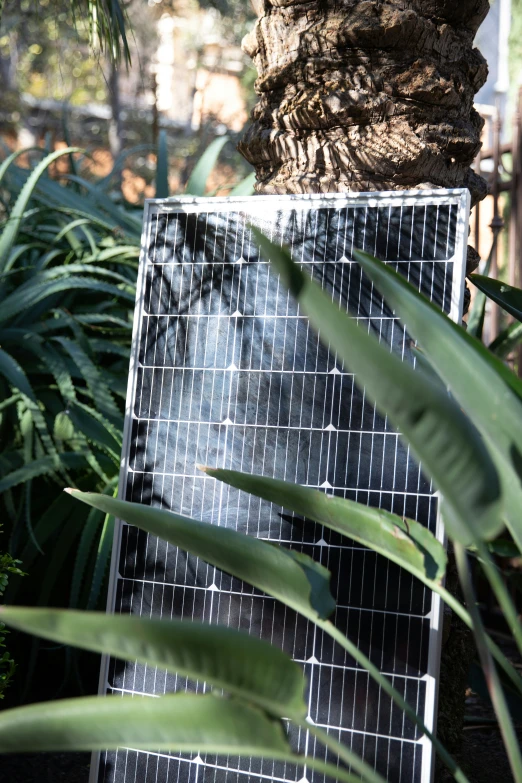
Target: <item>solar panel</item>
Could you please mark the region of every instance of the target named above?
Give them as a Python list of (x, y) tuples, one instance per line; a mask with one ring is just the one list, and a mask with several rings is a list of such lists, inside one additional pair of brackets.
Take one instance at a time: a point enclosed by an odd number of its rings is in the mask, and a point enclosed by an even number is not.
[[(337, 608), (333, 623), (351, 637), (432, 728), (435, 721), (441, 614), (440, 600), (406, 572), (358, 544), (273, 505), (216, 482), (196, 469), (197, 463), (234, 469), (292, 481), (419, 520), (443, 540), (437, 494), (394, 427), (366, 398), (351, 372), (324, 346), (255, 244), (250, 225), (290, 247), (292, 254), (351, 316), (407, 361), (414, 361), (408, 334), (352, 258), (353, 248), (361, 248), (387, 261), (456, 321), (462, 318), (469, 197), (465, 190), (350, 195), (229, 198), (188, 198), (147, 202), (136, 308), (120, 490), (125, 499), (158, 506), (303, 551), (330, 569)], [(244, 629), (281, 647), (302, 665), (307, 679), (309, 718), (356, 751), (391, 783), (426, 783), (432, 778), (431, 746), (359, 665), (310, 622), (255, 589), (193, 557), (123, 523), (116, 532), (108, 610), (145, 616), (193, 619)], [(257, 759), (158, 753), (122, 749), (96, 757), (91, 780), (100, 783), (259, 783), (263, 781), (324, 783), (324, 776), (283, 763)], [(206, 686), (147, 666), (111, 660), (102, 665), (101, 692), (141, 694), (205, 690)], [(294, 749), (325, 758), (325, 750), (301, 728), (289, 730)]]

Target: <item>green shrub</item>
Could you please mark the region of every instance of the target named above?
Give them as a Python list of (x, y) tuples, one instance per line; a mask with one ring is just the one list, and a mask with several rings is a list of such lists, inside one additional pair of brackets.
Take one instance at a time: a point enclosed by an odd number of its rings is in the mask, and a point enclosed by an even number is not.
[[(113, 186), (131, 150), (119, 157), (109, 175), (93, 182), (80, 177), (83, 153), (70, 149), (50, 154), (39, 148), (10, 154), (0, 165), (0, 326), (0, 508), (6, 521), (10, 552), (21, 559), (31, 575), (19, 595), (20, 585), (10, 585), (7, 599), (93, 608), (101, 601), (112, 540), (113, 518), (96, 511), (81, 511), (60, 492), (64, 482), (88, 491), (114, 494), (118, 477), (142, 219), (141, 210), (126, 205)], [(210, 173), (227, 138), (212, 143), (194, 169), (189, 185), (192, 194), (202, 196)], [(160, 135), (156, 181), (161, 195), (168, 196), (168, 164), (165, 132)], [(251, 181), (240, 183), (239, 192), (251, 192)], [(36, 659), (36, 647), (29, 655)], [(31, 665), (26, 678), (30, 684)]]

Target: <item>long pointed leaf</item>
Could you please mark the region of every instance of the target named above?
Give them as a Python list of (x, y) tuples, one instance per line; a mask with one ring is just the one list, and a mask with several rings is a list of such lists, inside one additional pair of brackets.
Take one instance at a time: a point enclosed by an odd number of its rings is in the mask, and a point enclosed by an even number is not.
[(194, 622), (148, 619), (129, 616), (63, 610), (4, 607), (0, 613), (1, 620), (14, 628), (63, 644), (76, 646), (122, 659), (144, 663), (174, 672), (195, 680), (202, 680), (245, 700), (253, 702), (277, 717), (305, 716), (304, 688), (305, 684), (302, 671), (286, 654), (266, 642), (244, 633), (223, 627)]
[(168, 181), (169, 165), (167, 139), (167, 135), (165, 130), (160, 130), (159, 134), (157, 155), (156, 178), (156, 198), (169, 198), (169, 179)]
[(424, 580), (441, 581), (444, 575), (447, 559), (444, 547), (424, 526), (412, 520), (406, 521), (391, 513), (295, 484), (255, 475), (205, 467), (204, 472), (218, 480), (320, 523), (382, 554)]
[(522, 290), (511, 286), (499, 280), (482, 275), (474, 274), (469, 278), (477, 288), (501, 307), (508, 313), (519, 321), (522, 321)]
[(198, 161), (188, 181), (186, 188), (187, 195), (200, 196), (205, 195), (207, 181), (216, 163), (222, 149), (229, 140), (228, 135), (214, 139)]
[(94, 404), (100, 412), (112, 420), (118, 420), (121, 414), (115, 402), (111, 391), (104, 381), (99, 369), (76, 341), (71, 340), (63, 337), (56, 337), (55, 340), (61, 344), (73, 360), (83, 376), (93, 396)]
[(522, 341), (522, 323), (513, 322), (509, 327), (499, 334), (495, 340), (489, 345), (489, 350), (501, 359), (506, 359)]
[(451, 534), (468, 545), (473, 539), (470, 524), (486, 539), (493, 539), (503, 527), (500, 511), (500, 485), (496, 469), (478, 432), (456, 403), (436, 384), (391, 353), (388, 348), (380, 344), (335, 304), (323, 290), (291, 260), (290, 254), (253, 229), (263, 251), (270, 259), (316, 329), (358, 377), (359, 383), (364, 384), (367, 394), (399, 429), (444, 496), (448, 508), (453, 510)]
[[(42, 476), (53, 476), (57, 470), (56, 460), (50, 456), (45, 456), (28, 463), (22, 467), (7, 474), (0, 478), (0, 493), (34, 478)], [(60, 462), (67, 468), (79, 468), (85, 465), (86, 457), (82, 454), (69, 452), (60, 454)]]
[(42, 148), (34, 146), (36, 147), (30, 147), (17, 150), (9, 155), (5, 160), (3, 160), (0, 166), (0, 184), (1, 184), (8, 170), (15, 160), (22, 155), (35, 151), (39, 152), (43, 154), (44, 150)]
[(230, 196), (238, 197), (239, 196), (248, 196), (254, 194), (254, 186), (256, 182), (256, 172), (254, 171), (246, 177), (233, 188), (230, 193)]
[(70, 154), (80, 151), (78, 148), (67, 148), (69, 149), (60, 150), (46, 156), (35, 168), (31, 173), (26, 182), (19, 195), (15, 205), (0, 237), (0, 270), (3, 270), (8, 259), (12, 247), (15, 241), (26, 209), (35, 187), (50, 165), (61, 156)]
[(24, 397), (25, 402), (33, 420), (44, 448), (48, 455), (53, 461), (55, 469), (59, 469), (64, 464), (59, 455), (48, 429), (45, 419), (33, 390), (26, 374), (19, 363), (9, 354), (0, 349), (0, 374), (4, 376), (12, 386), (14, 391), (20, 391)]
[(87, 609), (93, 609), (97, 607), (98, 602), (106, 576), (109, 570), (109, 566), (114, 536), (114, 529), (115, 521), (112, 515), (106, 514), (103, 523), (99, 539), (93, 570), (91, 586), (87, 602)]
[(519, 511), (522, 506), (522, 400), (516, 395), (521, 381), (477, 340), (469, 335), (417, 292), (407, 281), (367, 254), (358, 251), (355, 256), (387, 301), (407, 325), (410, 333), (417, 340), (433, 366), (485, 437), (497, 462), (504, 498), (504, 514), (511, 533), (522, 551), (522, 519)]
[(65, 700), (16, 708), (0, 713), (0, 753), (78, 750), (116, 749), (123, 746), (141, 749), (209, 752), (214, 753), (277, 756), (289, 754), (289, 749), (280, 723), (269, 719), (259, 710), (211, 695), (178, 694), (159, 698), (105, 697), (92, 697)]
[(69, 601), (69, 607), (74, 608), (79, 607), (80, 595), (86, 576), (87, 569), (89, 558), (94, 547), (95, 536), (99, 536), (99, 531), (103, 524), (106, 515), (96, 509), (90, 509), (88, 516), (82, 531), (82, 534), (78, 543), (77, 549), (71, 582)]
[(92, 278), (72, 276), (68, 278), (61, 278), (44, 282), (35, 279), (17, 289), (3, 301), (0, 313), (0, 324), (33, 307), (39, 302), (57, 293), (66, 292), (75, 289), (84, 290), (89, 293), (105, 293), (124, 300), (130, 303), (134, 301), (134, 296), (129, 292), (111, 284), (102, 282)]
[(326, 618), (335, 609), (335, 603), (329, 592), (330, 573), (323, 567), (303, 555), (304, 569), (287, 550), (269, 544), (259, 539), (243, 535), (233, 530), (183, 517), (164, 510), (71, 489), (69, 493), (74, 497), (117, 518), (142, 529), (211, 563), (217, 567), (267, 592), (311, 619)]
[(0, 752), (68, 750), (102, 750), (123, 747), (154, 751), (194, 752), (226, 755), (263, 757), (306, 766), (343, 783), (361, 783), (361, 779), (368, 783), (384, 783), (383, 778), (347, 748), (342, 749), (357, 773), (353, 774), (344, 767), (292, 753), (280, 722), (270, 719), (261, 711), (235, 700), (228, 700), (211, 695), (178, 694), (155, 699), (124, 697), (92, 697), (59, 701), (17, 708), (0, 714)]
[[(467, 324), (468, 332), (475, 337), (482, 340), (483, 329), (484, 325), (486, 309), (486, 304), (487, 300), (485, 295), (479, 291), (474, 298), (470, 310)], [(487, 259), (481, 271), (484, 276), (489, 276), (494, 254), (498, 244), (499, 232), (495, 230), (491, 248)]]

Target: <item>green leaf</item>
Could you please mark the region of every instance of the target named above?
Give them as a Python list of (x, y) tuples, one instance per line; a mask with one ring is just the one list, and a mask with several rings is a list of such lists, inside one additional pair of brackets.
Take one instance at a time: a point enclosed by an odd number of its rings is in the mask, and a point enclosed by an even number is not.
[[(49, 539), (59, 531), (64, 528), (67, 518), (71, 516), (77, 510), (71, 508), (72, 504), (69, 497), (61, 492), (56, 498), (42, 514), (39, 519), (34, 528), (35, 537), (42, 548), (48, 543)], [(20, 556), (25, 566), (30, 572), (31, 566), (38, 553), (31, 541), (26, 542)], [(9, 598), (10, 603), (14, 600), (10, 593)]]
[[(467, 325), (468, 333), (482, 341), (482, 339), (486, 310), (486, 297), (483, 293), (479, 291), (474, 298), (469, 314)], [(494, 254), (498, 244), (499, 232), (495, 231), (491, 248), (487, 260), (483, 266), (482, 275), (489, 276)]]
[(497, 539), (497, 540), (488, 544), (488, 548), (491, 553), (499, 557), (508, 558), (518, 558), (522, 554), (517, 546), (512, 541), (505, 539)]
[(80, 604), (80, 594), (85, 581), (90, 556), (94, 547), (94, 542), (97, 536), (99, 537), (99, 532), (103, 525), (106, 515), (96, 509), (90, 509), (78, 543), (72, 576), (69, 600), (69, 606), (76, 609)]
[(469, 278), (477, 288), (511, 315), (519, 321), (522, 321), (522, 290), (511, 286), (496, 279), (477, 274), (473, 274)]
[[(64, 348), (76, 365), (85, 379), (87, 385), (93, 396), (93, 400), (96, 407), (101, 413), (110, 419), (118, 421), (122, 416), (115, 402), (111, 391), (107, 385), (103, 380), (101, 371), (93, 362), (77, 342), (63, 337), (56, 337), (55, 340)], [(71, 410), (71, 418), (80, 416), (80, 407), (75, 411)], [(94, 420), (92, 425), (94, 428)], [(100, 434), (98, 427), (98, 435)]]
[(35, 151), (43, 154), (44, 150), (42, 148), (34, 146), (36, 147), (29, 147), (17, 150), (11, 154), (3, 160), (0, 166), (0, 184), (1, 184), (8, 170), (17, 158), (21, 156)]
[(257, 172), (253, 171), (233, 188), (230, 193), (230, 196), (236, 197), (254, 195), (254, 186), (256, 182), (256, 173)]
[(455, 397), (482, 433), (496, 462), (502, 485), (504, 504), (504, 517), (517, 544), (522, 549), (522, 519), (520, 515), (522, 504), (522, 400), (522, 387), (518, 378), (479, 342), (447, 317), (413, 288), (408, 282), (371, 256), (357, 251), (356, 257), (387, 301), (408, 326), (408, 331), (419, 343), (435, 370), (450, 388)]
[(119, 0), (89, 0), (88, 5), (78, 0), (73, 0), (73, 19), (85, 17), (89, 31), (90, 43), (94, 50), (99, 50), (106, 52), (114, 67), (123, 59), (129, 66), (131, 62), (131, 57), (126, 28), (129, 23), (124, 3)]
[(108, 453), (119, 463), (121, 451), (121, 433), (97, 411), (77, 401), (70, 405), (69, 412), (69, 418), (73, 422), (75, 429), (83, 433), (88, 441), (97, 445)]
[(504, 526), (500, 517), (500, 486), (496, 469), (478, 432), (456, 403), (438, 385), (391, 353), (388, 348), (380, 344), (335, 304), (323, 290), (291, 260), (289, 253), (273, 243), (253, 228), (262, 249), (269, 258), (321, 336), (358, 377), (358, 382), (364, 385), (367, 394), (389, 418), (410, 444), (415, 454), (442, 493), (449, 508), (453, 510), (451, 535), (469, 545), (473, 539), (471, 528), (486, 539), (494, 538)]
[(46, 365), (51, 375), (53, 375), (61, 395), (65, 404), (75, 399), (75, 390), (73, 382), (64, 360), (60, 354), (49, 342), (44, 340), (33, 328), (24, 333), (24, 330), (3, 330), (2, 334), (18, 332), (21, 336), (15, 338), (16, 343), (23, 346), (24, 349), (32, 352)]
[(292, 511), (297, 514), (320, 523), (378, 552), (423, 580), (441, 581), (445, 573), (447, 559), (444, 547), (424, 526), (412, 520), (405, 520), (391, 513), (295, 484), (254, 475), (232, 471), (202, 467), (204, 472), (220, 481)]
[(522, 756), (520, 748), (520, 743), (515, 731), (504, 692), (487, 643), (487, 639), (473, 585), (473, 581), (467, 553), (457, 541), (455, 547), (455, 558), (464, 597), (469, 608), (473, 623), (473, 631), (478, 653), (487, 684), (492, 703), (497, 717), (506, 752), (509, 759), (514, 781), (522, 781)]
[(78, 274), (85, 274), (93, 276), (93, 281), (95, 281), (94, 275), (105, 277), (122, 284), (131, 291), (134, 287), (128, 278), (118, 273), (106, 268), (92, 264), (76, 263), (67, 263), (42, 272), (38, 278), (41, 281), (45, 281), (63, 276), (65, 277)]
[(210, 695), (177, 694), (158, 698), (138, 697), (91, 697), (50, 702), (22, 707), (0, 712), (0, 753), (116, 749), (123, 746), (147, 750), (154, 750), (264, 756), (275, 758), (288, 756), (290, 751), (280, 722), (269, 719), (261, 711), (240, 703)]
[(127, 291), (114, 285), (91, 278), (71, 276), (43, 282), (34, 278), (18, 288), (3, 301), (0, 313), (0, 324), (15, 316), (19, 316), (24, 311), (29, 311), (39, 302), (57, 293), (66, 292), (76, 289), (83, 290), (91, 294), (104, 293), (126, 301), (130, 303), (134, 302), (134, 296)]
[(66, 645), (72, 645), (118, 658), (148, 664), (197, 680), (202, 680), (233, 695), (254, 703), (276, 717), (306, 716), (303, 671), (286, 654), (266, 642), (244, 633), (228, 628), (196, 622), (150, 619), (128, 616), (63, 610), (4, 607), (0, 614), (1, 620), (14, 628)]
[(186, 194), (196, 196), (204, 196), (206, 191), (206, 183), (218, 159), (220, 153), (222, 149), (229, 140), (228, 136), (223, 136), (215, 139), (209, 146), (197, 162), (186, 186)]
[(30, 383), (26, 374), (16, 360), (0, 348), (0, 374), (4, 376), (12, 386), (14, 391), (20, 391), (24, 397), (24, 401), (28, 408), (46, 452), (53, 461), (55, 470), (61, 468), (64, 464), (56, 449), (55, 445), (48, 430), (45, 419)]
[[(187, 518), (159, 509), (119, 500), (102, 495), (69, 489), (72, 496), (119, 519), (136, 526), (196, 556), (266, 592), (311, 619), (328, 617), (334, 611), (335, 603), (330, 594), (323, 592), (324, 584), (329, 585), (330, 572), (311, 559), (307, 559), (308, 573), (294, 560), (287, 550), (267, 543), (254, 537), (246, 536), (233, 530)], [(309, 574), (314, 573), (314, 586), (310, 582)], [(320, 586), (320, 592), (314, 589), (316, 581)]]
[(34, 169), (30, 174), (18, 197), (14, 207), (0, 237), (0, 271), (3, 270), (8, 259), (12, 247), (15, 241), (20, 228), (20, 225), (30, 199), (39, 180), (53, 162), (63, 155), (68, 155), (80, 151), (78, 148), (67, 148), (55, 152), (45, 157)]
[(501, 359), (506, 359), (522, 341), (522, 323), (512, 323), (504, 330), (496, 338), (489, 346), (489, 350)]
[(112, 515), (106, 514), (103, 523), (99, 539), (93, 568), (91, 585), (87, 602), (87, 608), (92, 609), (96, 608), (109, 567), (114, 535), (115, 518)]
[(20, 364), (9, 354), (0, 348), (0, 372), (7, 380), (13, 389), (19, 390), (22, 394), (36, 405), (37, 401), (36, 397), (26, 374)]
[[(21, 484), (31, 479), (43, 476), (52, 476), (56, 474), (57, 466), (55, 458), (51, 456), (45, 456), (28, 463), (22, 467), (11, 472), (4, 476), (0, 480), (0, 494), (13, 487)], [(77, 469), (85, 466), (86, 456), (80, 453), (60, 453), (60, 462), (67, 468)]]
[(157, 159), (156, 182), (156, 198), (169, 198), (169, 183), (168, 179), (169, 167), (167, 139), (167, 135), (165, 130), (160, 130), (158, 141)]
[(64, 410), (56, 415), (54, 423), (54, 430), (53, 434), (56, 441), (64, 441), (66, 442), (72, 440), (74, 436), (74, 426), (68, 414)]

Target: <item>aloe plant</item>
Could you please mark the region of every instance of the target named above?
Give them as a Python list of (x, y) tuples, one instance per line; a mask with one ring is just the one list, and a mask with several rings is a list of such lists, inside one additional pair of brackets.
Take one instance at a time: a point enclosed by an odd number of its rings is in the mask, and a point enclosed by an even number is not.
[[(141, 231), (141, 209), (122, 205), (112, 186), (132, 149), (121, 154), (109, 175), (95, 181), (80, 176), (85, 154), (72, 147), (50, 154), (39, 148), (8, 154), (0, 164), (0, 190), (4, 205), (0, 227), (0, 466), (0, 500), (12, 555), (23, 560), (31, 576), (21, 585), (11, 582), (6, 600), (20, 600), (20, 589), (26, 600), (90, 608), (97, 607), (105, 587), (114, 519), (98, 511), (78, 510), (70, 499), (60, 497), (64, 482), (88, 490), (114, 495), (119, 469), (124, 408)], [(197, 164), (191, 185), (194, 195), (203, 195), (208, 178), (227, 137), (210, 146), (204, 159)], [(168, 158), (165, 131), (160, 132), (157, 168), (158, 196), (168, 196)], [(37, 649), (36, 642), (28, 661), (24, 661), (26, 686), (29, 690)], [(48, 173), (56, 163), (67, 170), (56, 178)], [(19, 165), (22, 156), (36, 162), (29, 168)], [(71, 520), (82, 523), (71, 528)]]

